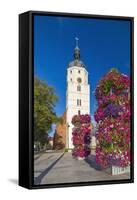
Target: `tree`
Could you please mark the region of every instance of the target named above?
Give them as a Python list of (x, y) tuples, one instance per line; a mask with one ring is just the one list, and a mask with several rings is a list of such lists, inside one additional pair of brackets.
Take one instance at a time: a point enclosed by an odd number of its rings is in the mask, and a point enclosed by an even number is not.
[(52, 124), (57, 122), (57, 118), (56, 114), (54, 110), (55, 105), (58, 100), (58, 98), (55, 93), (53, 87), (48, 86), (46, 82), (42, 81), (37, 77), (35, 77), (34, 80), (34, 140), (35, 144), (40, 144), (40, 146), (44, 146), (46, 144), (48, 140), (48, 132), (51, 130)]
[(53, 148), (56, 150), (61, 150), (65, 148), (65, 146), (63, 142), (63, 137), (56, 132), (58, 131), (55, 131), (53, 142)]

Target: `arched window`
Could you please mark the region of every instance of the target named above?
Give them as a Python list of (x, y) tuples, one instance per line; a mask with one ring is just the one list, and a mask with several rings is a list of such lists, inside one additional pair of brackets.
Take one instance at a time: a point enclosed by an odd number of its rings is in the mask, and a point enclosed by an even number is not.
[(79, 109), (78, 111), (78, 115), (82, 114), (81, 113)]
[(77, 87), (77, 91), (81, 91), (81, 86), (79, 84)]
[(82, 79), (79, 77), (78, 76), (77, 81), (78, 83), (82, 83)]

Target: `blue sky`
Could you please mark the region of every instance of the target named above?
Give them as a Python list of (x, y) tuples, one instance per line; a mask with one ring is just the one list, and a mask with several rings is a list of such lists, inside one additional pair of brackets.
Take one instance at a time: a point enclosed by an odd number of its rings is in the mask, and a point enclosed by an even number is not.
[(96, 101), (93, 92), (95, 89), (100, 78), (106, 73), (113, 67), (116, 67), (120, 72), (125, 74), (130, 75), (130, 21), (118, 20), (96, 19), (87, 18), (89, 19), (79, 18), (64, 17), (48, 16), (40, 16), (35, 15), (34, 18), (34, 74), (38, 76), (43, 80), (45, 80), (49, 85), (54, 87), (59, 100), (55, 108), (57, 115), (61, 115), (64, 113), (66, 106), (66, 73), (67, 67), (69, 62), (73, 60), (73, 51), (75, 47), (75, 37), (79, 37), (79, 46), (81, 53), (81, 60), (85, 63), (87, 71), (89, 72), (89, 82), (91, 91), (90, 98), (90, 109), (92, 117), (96, 108)]

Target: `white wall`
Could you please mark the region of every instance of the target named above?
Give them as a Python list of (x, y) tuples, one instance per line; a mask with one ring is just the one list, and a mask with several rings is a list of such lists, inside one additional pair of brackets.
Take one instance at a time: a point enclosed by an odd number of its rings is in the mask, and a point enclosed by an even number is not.
[[(18, 139), (18, 75), (18, 14), (24, 11), (31, 10), (56, 11), (86, 13), (99, 14), (135, 16), (135, 43), (137, 44), (136, 38), (137, 36), (137, 9), (136, 0), (132, 0), (128, 1), (124, 0), (98, 0), (94, 1), (90, 0), (29, 0), (4, 0), (0, 2), (0, 136), (0, 160), (0, 199), (21, 199), (19, 200), (30, 199), (36, 200), (45, 199), (77, 199), (81, 200), (86, 198), (88, 199), (101, 200), (105, 199), (118, 200), (122, 199), (123, 200), (136, 199), (137, 193), (137, 183), (133, 184), (113, 185), (98, 186), (75, 188), (49, 189), (30, 191), (24, 189), (14, 184), (16, 182), (18, 174), (18, 145), (17, 147)], [(136, 143), (137, 139), (137, 135), (135, 130), (135, 156), (136, 158), (137, 147)], [(137, 160), (135, 157), (135, 176), (137, 169)], [(137, 87), (135, 87), (135, 100), (137, 101), (136, 97), (137, 91)], [(135, 55), (137, 55), (137, 47), (135, 44)], [(135, 118), (135, 128), (137, 131), (137, 122)], [(135, 103), (135, 115), (137, 115), (136, 111), (137, 108)], [(137, 61), (135, 57), (135, 66), (137, 65)], [(137, 69), (135, 69), (135, 74), (137, 74)], [(135, 85), (137, 85), (137, 81), (135, 79)]]

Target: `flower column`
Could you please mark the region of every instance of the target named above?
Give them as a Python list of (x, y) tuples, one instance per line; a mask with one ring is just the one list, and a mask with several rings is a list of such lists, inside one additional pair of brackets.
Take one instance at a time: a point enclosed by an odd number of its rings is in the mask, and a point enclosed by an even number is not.
[(96, 121), (98, 124), (98, 129), (96, 133), (97, 141), (96, 156), (96, 160), (103, 168), (107, 168), (115, 166), (121, 168), (126, 167), (130, 165), (130, 92), (129, 94), (130, 88), (130, 81), (128, 76), (119, 73), (116, 69), (113, 69), (108, 73), (100, 80), (96, 89), (95, 94), (98, 104), (98, 108), (94, 116)]
[(90, 125), (91, 119), (89, 115), (75, 115), (72, 119), (72, 123), (74, 126), (72, 134), (73, 135), (72, 139), (74, 147), (72, 152), (72, 156), (78, 159), (83, 159), (87, 157), (90, 153), (90, 148), (91, 136), (91, 123)]

